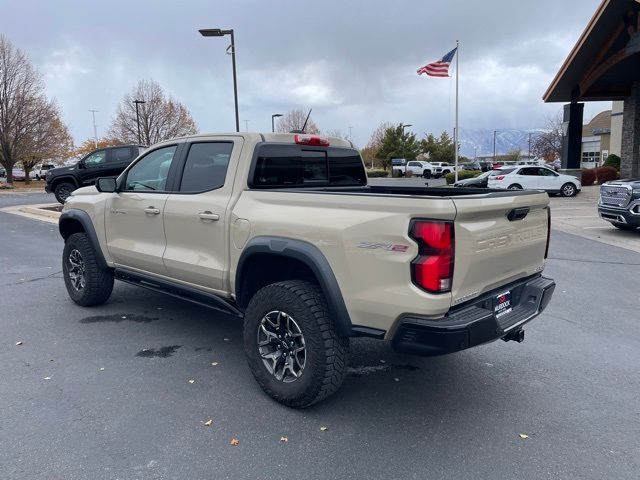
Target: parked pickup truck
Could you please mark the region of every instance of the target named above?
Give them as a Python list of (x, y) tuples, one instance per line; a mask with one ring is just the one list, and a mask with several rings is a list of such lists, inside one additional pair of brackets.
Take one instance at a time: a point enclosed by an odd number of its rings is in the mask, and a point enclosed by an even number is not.
[[(431, 178), (434, 168), (429, 162), (416, 160), (406, 161), (403, 159), (392, 159), (392, 176), (395, 172), (399, 176), (405, 176), (407, 171), (410, 171), (412, 175), (425, 178)], [(400, 160), (404, 163), (399, 163)]]
[(95, 186), (79, 188), (66, 200), (58, 225), (64, 241), (63, 262), (64, 281), (70, 298), (81, 306), (99, 305), (109, 300), (115, 279), (225, 311), (244, 320), (243, 342), (250, 369), (265, 393), (291, 407), (306, 407), (337, 391), (346, 373), (351, 336), (389, 340), (396, 350), (422, 355), (437, 355), (459, 351), (498, 339), (523, 341), (523, 326), (547, 307), (556, 284), (541, 275), (549, 243), (548, 194), (534, 191), (499, 191), (483, 189), (424, 188), (368, 185), (363, 161), (351, 141), (312, 135), (235, 133), (186, 137), (157, 144), (134, 161), (118, 178), (100, 178)]
[(600, 189), (600, 196), (598, 204), (598, 211), (601, 218), (608, 221), (614, 226), (622, 230), (637, 230), (640, 226), (640, 179), (624, 179), (604, 183)]

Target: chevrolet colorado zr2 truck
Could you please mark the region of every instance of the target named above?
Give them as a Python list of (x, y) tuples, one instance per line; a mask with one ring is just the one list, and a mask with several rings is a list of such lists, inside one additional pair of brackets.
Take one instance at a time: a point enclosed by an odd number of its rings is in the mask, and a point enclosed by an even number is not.
[(58, 228), (64, 240), (63, 261), (64, 283), (73, 302), (86, 307), (107, 302), (116, 279), (221, 310), (244, 319), (243, 343), (249, 366), (260, 387), (275, 400), (292, 407), (307, 407), (335, 392), (346, 376), (350, 337), (388, 339), (396, 350), (421, 355), (437, 355), (455, 352), (498, 339), (523, 341), (523, 326), (547, 307), (556, 283), (541, 275), (548, 247), (550, 214), (548, 194), (537, 191), (499, 191), (483, 189), (424, 188), (368, 185), (365, 169), (358, 151), (350, 141), (304, 134), (236, 133), (185, 137), (157, 144), (133, 161), (118, 178), (100, 178), (95, 185), (78, 189), (66, 200)]

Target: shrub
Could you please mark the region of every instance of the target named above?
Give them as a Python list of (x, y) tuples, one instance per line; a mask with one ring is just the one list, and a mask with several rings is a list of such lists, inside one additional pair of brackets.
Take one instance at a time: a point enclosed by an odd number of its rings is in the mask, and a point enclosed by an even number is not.
[(379, 169), (370, 169), (368, 170), (367, 171), (367, 176), (370, 178), (384, 177), (388, 177), (389, 172), (385, 170)]
[[(478, 176), (484, 172), (478, 171), (463, 170), (458, 173), (458, 179), (461, 180), (470, 178), (474, 178)], [(450, 173), (445, 176), (448, 185), (455, 183), (455, 173)]]
[(603, 166), (608, 167), (612, 167), (616, 169), (618, 171), (620, 171), (620, 164), (621, 160), (620, 157), (614, 154), (612, 154), (608, 156), (606, 161), (605, 161)]
[(602, 184), (608, 181), (614, 180), (618, 178), (618, 171), (613, 167), (607, 166), (603, 166), (605, 167), (600, 167), (595, 169), (595, 173), (597, 178), (597, 183)]
[(582, 185), (585, 186), (591, 186), (595, 183), (596, 179), (596, 174), (594, 169), (582, 169), (581, 180)]

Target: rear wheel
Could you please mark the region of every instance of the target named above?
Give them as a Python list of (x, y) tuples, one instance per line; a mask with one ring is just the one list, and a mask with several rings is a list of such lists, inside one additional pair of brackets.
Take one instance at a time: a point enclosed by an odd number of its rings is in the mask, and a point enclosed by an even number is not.
[(279, 402), (291, 407), (302, 408), (307, 407), (325, 398), (338, 390), (346, 374), (349, 344), (349, 339), (337, 336), (333, 321), (329, 316), (326, 301), (319, 287), (311, 282), (299, 280), (291, 280), (270, 285), (259, 290), (251, 300), (245, 313), (244, 334), (244, 344), (249, 366), (257, 382), (266, 393)]
[(561, 195), (564, 197), (571, 197), (576, 195), (577, 191), (577, 190), (576, 186), (572, 183), (567, 183), (562, 186), (561, 191)]
[(423, 172), (423, 178), (430, 179), (431, 177), (431, 171), (425, 169)]
[(72, 183), (68, 182), (62, 182), (55, 186), (54, 193), (56, 198), (59, 202), (63, 204), (66, 200), (76, 188)]
[(612, 225), (617, 228), (626, 231), (632, 231), (637, 230), (638, 227), (621, 223), (611, 222)]
[(114, 280), (113, 270), (106, 268), (101, 268), (97, 260), (95, 250), (86, 233), (77, 233), (72, 235), (66, 240), (63, 252), (63, 273), (66, 289), (71, 299), (80, 306), (90, 306), (102, 304), (108, 300), (113, 290)]
[(513, 184), (508, 187), (509, 190), (522, 190), (522, 186), (518, 184)]

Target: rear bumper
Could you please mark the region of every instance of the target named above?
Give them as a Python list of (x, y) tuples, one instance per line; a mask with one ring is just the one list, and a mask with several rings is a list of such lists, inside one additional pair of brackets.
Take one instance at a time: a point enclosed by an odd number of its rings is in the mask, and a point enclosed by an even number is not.
[(634, 202), (630, 207), (624, 208), (619, 208), (599, 205), (598, 210), (599, 216), (606, 221), (624, 224), (632, 226), (640, 226), (640, 213), (634, 213), (632, 210), (636, 208), (637, 203)]
[[(555, 287), (555, 282), (547, 277), (537, 276), (507, 285), (453, 309), (442, 319), (425, 319), (415, 315), (407, 315), (402, 318), (392, 340), (393, 347), (398, 351), (425, 356), (441, 355), (459, 351), (502, 338), (521, 329), (525, 323), (529, 322), (545, 309), (552, 297)], [(497, 319), (493, 310), (493, 297), (506, 290), (512, 291), (512, 311)]]

